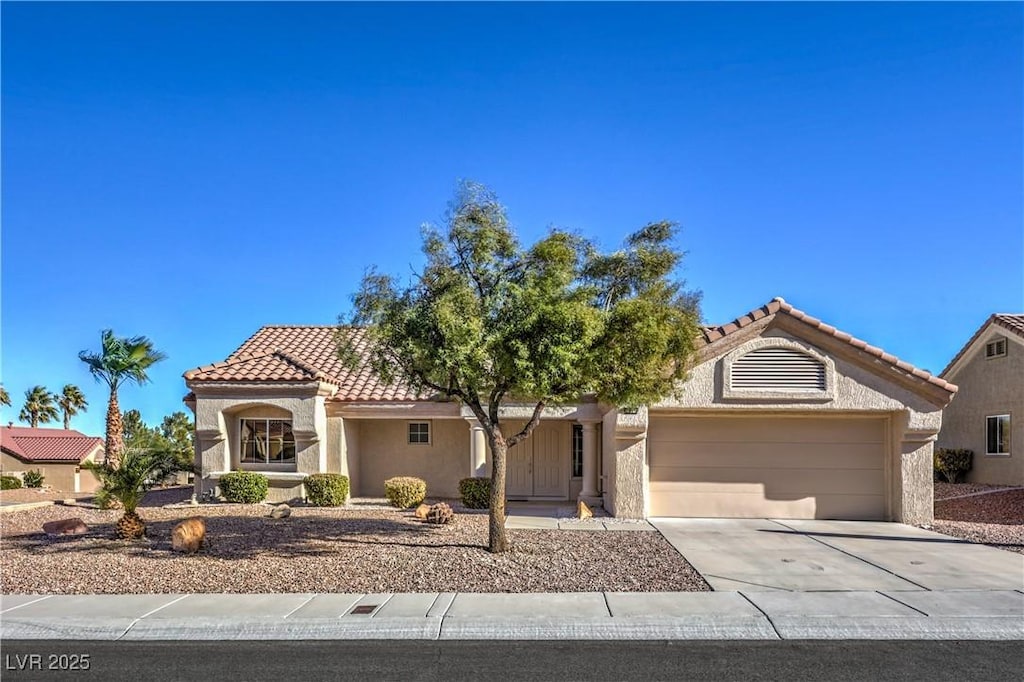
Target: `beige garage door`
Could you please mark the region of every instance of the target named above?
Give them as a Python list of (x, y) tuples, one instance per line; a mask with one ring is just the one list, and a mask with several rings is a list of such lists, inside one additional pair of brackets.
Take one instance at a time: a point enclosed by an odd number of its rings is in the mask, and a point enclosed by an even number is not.
[(702, 517), (832, 519), (868, 520), (885, 518), (885, 453), (886, 423), (885, 419), (838, 417), (650, 417), (648, 452), (650, 475), (651, 516)]

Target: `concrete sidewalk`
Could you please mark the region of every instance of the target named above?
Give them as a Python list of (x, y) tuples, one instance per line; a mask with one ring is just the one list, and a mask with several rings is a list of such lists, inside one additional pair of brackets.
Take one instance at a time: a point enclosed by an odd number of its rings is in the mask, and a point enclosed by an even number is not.
[(7, 640), (307, 640), (366, 639), (463, 640), (485, 639), (540, 640), (786, 640), (797, 639), (1024, 640), (1024, 591), (917, 591), (628, 593), (523, 594), (435, 593), (410, 594), (118, 595), (0, 595), (0, 638)]

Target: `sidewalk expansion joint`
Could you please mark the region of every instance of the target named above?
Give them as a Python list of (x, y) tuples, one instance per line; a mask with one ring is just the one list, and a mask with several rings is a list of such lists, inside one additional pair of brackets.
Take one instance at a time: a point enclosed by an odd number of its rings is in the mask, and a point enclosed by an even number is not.
[(931, 591), (930, 589), (891, 570), (867, 560), (862, 557), (832, 545), (825, 541), (807, 532), (793, 528), (778, 520), (773, 519), (772, 521), (793, 532), (798, 533), (827, 547), (864, 563), (880, 570), (908, 583), (927, 591)]
[(1, 613), (6, 614), (17, 609), (27, 606), (31, 604), (36, 604), (42, 601), (50, 598), (55, 595), (42, 595), (37, 599), (5, 609)]
[(300, 609), (308, 604), (315, 598), (316, 594), (311, 594), (308, 599), (297, 606), (282, 617), (282, 620), (286, 620), (292, 615)]
[(893, 601), (909, 608), (917, 612), (926, 617), (930, 617), (930, 615), (922, 610), (917, 608), (910, 604), (901, 601), (897, 599), (891, 595), (881, 591), (877, 591), (877, 593), (892, 600)]
[(740, 591), (738, 593), (758, 611), (762, 614), (772, 628), (776, 636), (780, 641), (785, 639), (778, 630), (775, 624), (770, 616), (747, 596), (744, 592)]

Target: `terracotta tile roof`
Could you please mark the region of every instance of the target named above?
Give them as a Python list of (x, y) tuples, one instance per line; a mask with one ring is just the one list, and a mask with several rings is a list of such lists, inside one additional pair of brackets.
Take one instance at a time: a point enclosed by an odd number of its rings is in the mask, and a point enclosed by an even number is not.
[(81, 462), (98, 446), (103, 446), (103, 438), (91, 437), (74, 430), (20, 427), (8, 426), (0, 428), (0, 448), (19, 459), (28, 462)]
[(1024, 339), (1024, 314), (995, 313), (991, 315), (978, 329), (941, 372), (940, 376), (945, 376), (973, 345), (974, 343), (989, 326), (990, 324), (994, 324)]
[(804, 323), (913, 376), (952, 393), (958, 389), (955, 385), (914, 366), (879, 348), (873, 346), (795, 308), (779, 296), (763, 306), (750, 312), (725, 325), (714, 327), (704, 327), (704, 342), (709, 345), (764, 318), (780, 314), (784, 314)]
[[(183, 375), (189, 382), (217, 381), (322, 381), (338, 387), (338, 391), (331, 399), (337, 401), (409, 401), (422, 399), (405, 386), (383, 384), (364, 362), (356, 372), (346, 366), (338, 356), (336, 341), (337, 326), (292, 326), (276, 325), (263, 327), (247, 340), (224, 361), (188, 371)], [(365, 355), (367, 344), (362, 329), (347, 329), (346, 333), (354, 335), (356, 350)]]

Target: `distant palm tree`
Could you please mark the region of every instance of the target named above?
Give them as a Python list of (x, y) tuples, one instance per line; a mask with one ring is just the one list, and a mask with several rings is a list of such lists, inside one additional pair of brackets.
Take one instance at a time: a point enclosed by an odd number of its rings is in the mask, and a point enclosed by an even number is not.
[(10, 406), (11, 404), (10, 397), (6, 389), (2, 386), (0, 386), (0, 405), (5, 406)]
[(55, 396), (43, 386), (38, 385), (24, 392), (26, 400), (19, 416), (19, 420), (29, 422), (32, 428), (37, 428), (40, 422), (45, 423), (57, 420), (59, 415), (57, 407), (54, 401)]
[(181, 467), (173, 451), (166, 448), (132, 448), (124, 451), (118, 465), (107, 461), (102, 464), (87, 460), (82, 463), (82, 468), (94, 472), (102, 485), (96, 496), (101, 507), (106, 507), (110, 500), (116, 500), (123, 508), (124, 514), (117, 524), (117, 534), (119, 538), (134, 539), (141, 538), (145, 533), (145, 524), (136, 511), (146, 491), (179, 472)]
[(63, 414), (63, 426), (65, 430), (70, 429), (70, 421), (71, 417), (86, 410), (88, 403), (84, 395), (78, 387), (74, 385), (69, 384), (64, 386), (61, 395), (57, 397), (57, 402)]
[(131, 381), (141, 386), (149, 380), (147, 370), (156, 363), (166, 358), (165, 354), (155, 350), (151, 341), (143, 336), (126, 338), (116, 337), (110, 329), (101, 332), (101, 350), (98, 354), (82, 350), (79, 354), (79, 358), (88, 365), (93, 376), (107, 384), (110, 390), (106, 420), (106, 434), (105, 461), (116, 466), (124, 449), (122, 418), (118, 402), (118, 390), (123, 383)]

